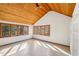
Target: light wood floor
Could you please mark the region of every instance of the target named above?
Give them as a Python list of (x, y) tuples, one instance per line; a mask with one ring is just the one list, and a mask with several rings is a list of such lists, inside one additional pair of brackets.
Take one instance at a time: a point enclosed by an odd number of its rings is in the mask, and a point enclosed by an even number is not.
[(31, 39), (32, 40), (27, 40), (15, 43), (3, 46), (0, 47), (0, 55), (3, 56), (70, 56), (70, 48), (69, 47), (57, 44), (47, 42), (39, 40)]

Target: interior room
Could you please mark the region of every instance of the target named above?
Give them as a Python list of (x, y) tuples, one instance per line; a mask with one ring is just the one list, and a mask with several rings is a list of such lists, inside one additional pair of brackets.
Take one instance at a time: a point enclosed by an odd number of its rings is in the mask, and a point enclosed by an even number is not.
[(78, 41), (79, 37), (78, 34), (79, 33), (78, 28), (79, 30), (79, 20), (78, 22), (79, 14), (79, 4), (77, 3), (0, 3), (0, 56), (75, 56), (79, 55), (79, 42), (78, 44), (79, 40)]

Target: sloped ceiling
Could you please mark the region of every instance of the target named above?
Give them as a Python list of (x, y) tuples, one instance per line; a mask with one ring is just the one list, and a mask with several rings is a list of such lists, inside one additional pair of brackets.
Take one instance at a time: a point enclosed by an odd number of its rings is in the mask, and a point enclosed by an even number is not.
[(4, 20), (14, 22), (26, 24), (28, 24), (32, 25), (33, 24), (37, 21), (44, 15), (49, 11), (52, 11), (50, 10), (55, 11), (68, 16), (71, 17), (75, 6), (75, 3), (42, 3), (44, 4), (40, 3), (38, 4), (39, 6), (38, 8), (35, 3), (13, 3), (15, 4), (10, 3), (6, 3), (4, 4), (0, 4), (0, 20)]
[(68, 16), (72, 17), (73, 12), (75, 7), (75, 3), (52, 3), (54, 4), (51, 3), (47, 5), (52, 9), (50, 10), (52, 10), (60, 13)]

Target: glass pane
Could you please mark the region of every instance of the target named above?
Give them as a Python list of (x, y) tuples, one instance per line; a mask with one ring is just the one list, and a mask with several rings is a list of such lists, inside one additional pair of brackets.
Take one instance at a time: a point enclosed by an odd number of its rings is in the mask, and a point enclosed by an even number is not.
[(10, 24), (1, 24), (2, 28), (2, 37), (9, 37), (10, 35)]

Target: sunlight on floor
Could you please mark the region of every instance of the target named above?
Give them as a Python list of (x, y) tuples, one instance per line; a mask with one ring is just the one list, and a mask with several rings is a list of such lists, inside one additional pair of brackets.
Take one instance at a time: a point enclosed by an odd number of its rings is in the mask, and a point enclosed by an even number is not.
[(39, 42), (46, 48), (48, 48), (43, 42)]
[(54, 45), (53, 44), (54, 47), (63, 53), (67, 55), (71, 56), (71, 55), (58, 47)]
[(57, 52), (58, 52), (58, 50), (48, 44), (46, 44), (48, 47)]
[(27, 43), (22, 43), (20, 48), (19, 51), (21, 51), (27, 47)]
[(45, 45), (47, 44), (42, 42), (37, 41), (37, 42), (40, 46), (44, 46), (46, 48), (50, 48), (55, 51), (59, 51), (57, 50), (53, 47), (49, 45)]
[(13, 54), (17, 52), (19, 47), (20, 47), (20, 44), (19, 44), (15, 46), (14, 46), (7, 55), (8, 56)]
[(0, 51), (0, 56), (3, 56), (12, 48), (10, 47), (7, 48)]
[[(67, 52), (70, 50), (64, 50), (63, 46), (64, 47), (68, 49), (69, 48), (61, 45), (58, 45), (58, 46), (54, 44), (49, 44), (48, 42), (44, 42), (39, 40), (29, 40), (31, 41), (26, 42), (28, 41), (24, 42), (24, 41), (16, 44), (16, 43), (12, 45), (7, 46), (7, 44), (4, 48), (0, 49), (0, 56), (9, 56), (16, 55), (14, 56), (19, 55), (30, 55), (28, 56), (33, 55), (50, 55), (48, 56), (53, 55), (64, 55), (68, 56), (66, 55), (70, 56), (71, 55)], [(38, 53), (37, 54), (37, 52), (38, 52)], [(42, 53), (41, 54), (41, 52), (42, 52)]]
[(59, 52), (59, 51), (67, 55), (71, 56), (71, 55), (60, 48), (54, 45), (52, 46), (46, 43), (41, 42), (37, 41), (46, 48), (50, 48), (54, 51)]
[(34, 41), (40, 46), (42, 46), (39, 41)]

